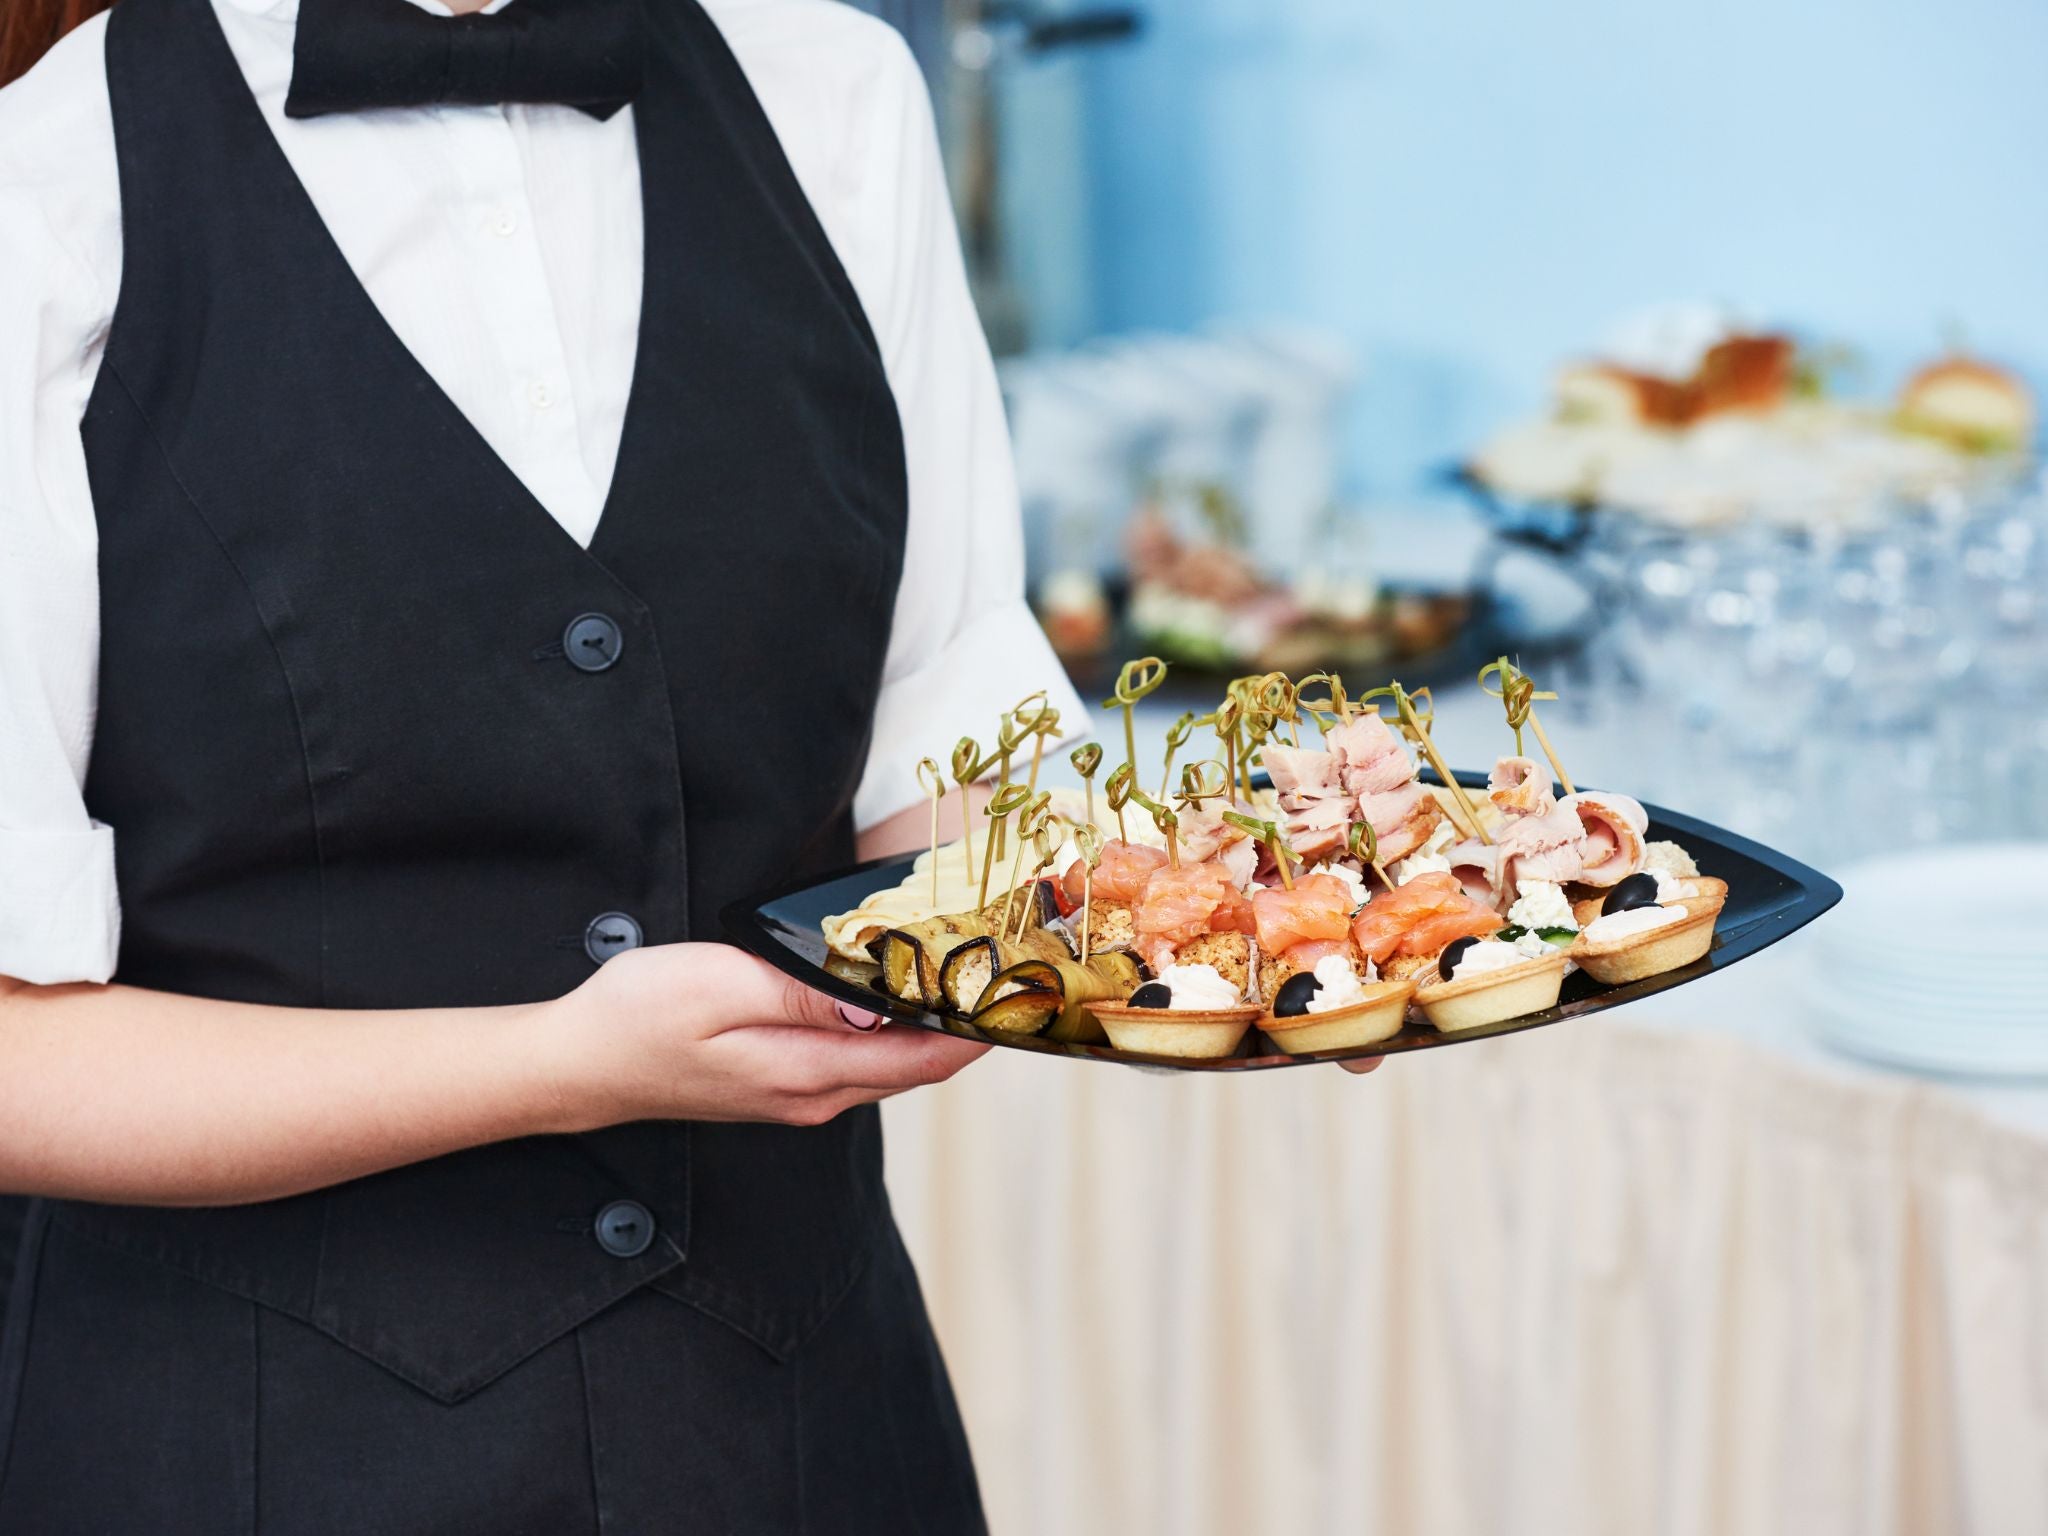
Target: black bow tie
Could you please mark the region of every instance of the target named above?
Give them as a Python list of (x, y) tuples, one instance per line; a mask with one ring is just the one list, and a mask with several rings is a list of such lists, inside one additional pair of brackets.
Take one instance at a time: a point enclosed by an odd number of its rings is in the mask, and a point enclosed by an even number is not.
[(646, 40), (643, 0), (516, 0), (500, 13), (446, 17), (431, 15), (405, 0), (302, 0), (294, 46), (294, 67), (285, 113), (294, 119), (380, 108), (551, 102), (573, 106), (603, 120), (632, 101), (640, 89)]

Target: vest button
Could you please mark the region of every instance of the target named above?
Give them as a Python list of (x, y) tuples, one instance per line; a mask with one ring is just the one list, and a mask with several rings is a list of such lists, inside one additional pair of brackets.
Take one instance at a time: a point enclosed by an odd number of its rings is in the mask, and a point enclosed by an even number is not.
[(602, 613), (587, 613), (572, 619), (564, 632), (563, 645), (567, 659), (576, 669), (589, 673), (605, 672), (619, 660), (623, 645), (623, 634), (616, 622)]
[(594, 1233), (600, 1246), (607, 1254), (620, 1259), (632, 1259), (641, 1256), (653, 1245), (657, 1227), (650, 1212), (637, 1201), (621, 1200), (606, 1205), (597, 1215)]
[(594, 964), (600, 965), (617, 954), (640, 947), (644, 941), (643, 931), (635, 919), (625, 913), (609, 912), (592, 919), (586, 929), (584, 945), (587, 954)]

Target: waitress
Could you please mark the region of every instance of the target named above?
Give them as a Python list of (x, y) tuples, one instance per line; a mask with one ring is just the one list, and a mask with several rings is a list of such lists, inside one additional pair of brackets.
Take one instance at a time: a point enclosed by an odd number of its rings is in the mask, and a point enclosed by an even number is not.
[[(1022, 601), (1019, 530), (995, 379), (971, 310), (920, 78), (893, 32), (827, 0), (516, 0), (457, 17), (431, 0), (118, 0), (0, 96), (0, 1190), (29, 1196), (0, 1337), (0, 1532), (230, 1533), (970, 1532), (982, 1521), (963, 1429), (884, 1193), (876, 1100), (956, 1073), (978, 1047), (837, 1010), (716, 940), (724, 902), (917, 840), (916, 758), (1060, 676)], [(8, 75), (62, 28), (61, 0), (8, 0)]]

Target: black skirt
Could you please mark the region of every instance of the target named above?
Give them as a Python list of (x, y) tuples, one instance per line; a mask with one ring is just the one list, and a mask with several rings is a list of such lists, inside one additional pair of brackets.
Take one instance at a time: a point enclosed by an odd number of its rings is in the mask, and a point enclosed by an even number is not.
[(304, 1323), (48, 1220), (43, 1206), (30, 1215), (0, 1350), (0, 1531), (10, 1536), (125, 1536), (129, 1533), (398, 1536), (564, 1536), (569, 1533), (969, 1533), (985, 1530), (962, 1426), (906, 1253), (888, 1224), (860, 1278), (803, 1347), (781, 1361), (722, 1321), (651, 1289), (636, 1291), (458, 1405), (438, 1401)]

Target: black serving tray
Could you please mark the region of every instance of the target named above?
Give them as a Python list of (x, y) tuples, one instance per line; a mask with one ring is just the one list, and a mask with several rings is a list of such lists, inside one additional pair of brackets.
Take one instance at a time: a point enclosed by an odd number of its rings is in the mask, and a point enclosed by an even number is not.
[[(1568, 976), (1556, 1008), (1447, 1036), (1412, 1020), (1394, 1037), (1364, 1048), (1298, 1056), (1282, 1053), (1255, 1029), (1237, 1055), (1214, 1060), (1190, 1060), (983, 1031), (964, 1021), (888, 997), (875, 983), (876, 966), (850, 963), (829, 954), (820, 926), (825, 917), (850, 910), (875, 890), (899, 883), (914, 861), (914, 855), (891, 856), (759, 901), (734, 903), (722, 913), (731, 941), (819, 991), (900, 1022), (1019, 1050), (1140, 1066), (1191, 1071), (1244, 1071), (1401, 1053), (1521, 1032), (1604, 1011), (1689, 983), (1745, 960), (1824, 914), (1841, 900), (1843, 890), (1834, 880), (1774, 850), (1685, 814), (1647, 806), (1650, 839), (1678, 841), (1693, 856), (1703, 874), (1724, 880), (1730, 888), (1710, 952), (1693, 965), (1620, 986), (1602, 987), (1581, 971)], [(1486, 775), (1460, 771), (1462, 785), (1484, 789)]]

